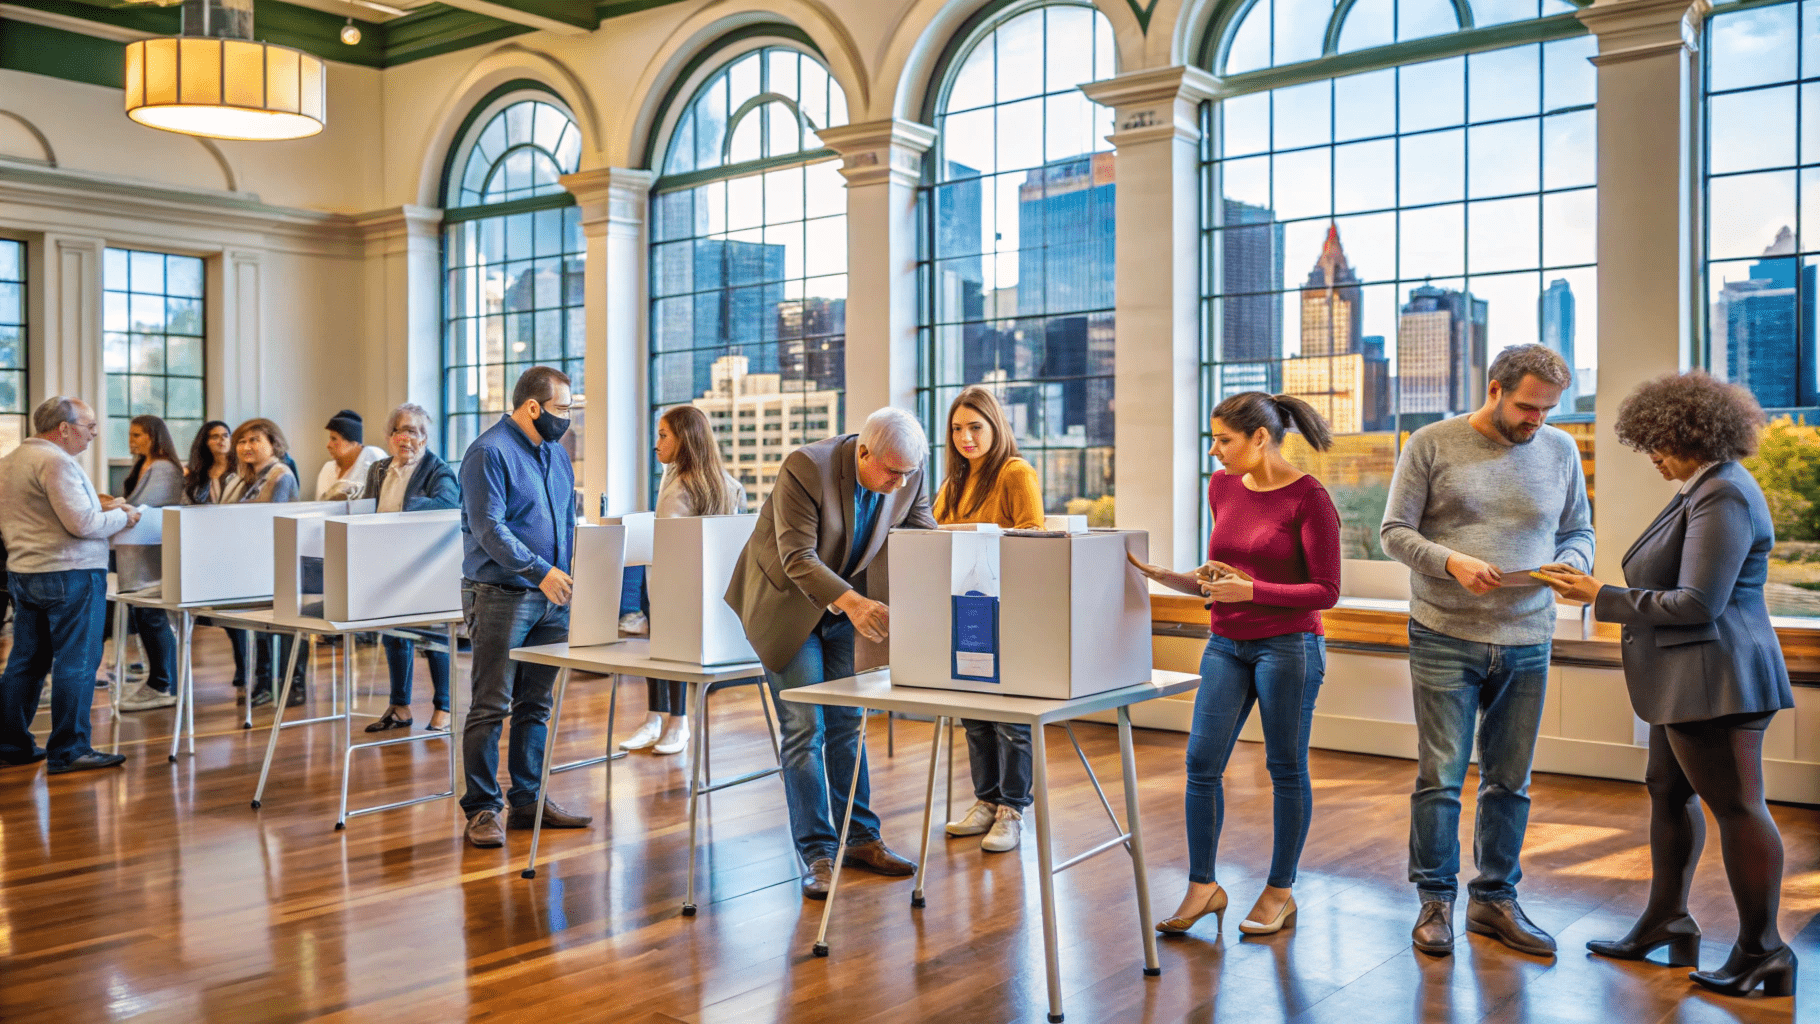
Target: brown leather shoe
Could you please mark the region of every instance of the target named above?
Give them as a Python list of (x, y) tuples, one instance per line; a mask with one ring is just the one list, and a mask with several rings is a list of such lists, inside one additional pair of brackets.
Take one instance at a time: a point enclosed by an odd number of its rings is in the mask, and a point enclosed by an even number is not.
[(915, 863), (899, 856), (888, 849), (881, 839), (865, 843), (849, 845), (846, 850), (845, 861), (886, 876), (901, 877), (913, 875), (916, 869)]
[[(565, 809), (552, 798), (546, 798), (543, 815), (543, 828), (576, 829), (590, 827), (592, 816), (575, 814)], [(512, 808), (507, 817), (507, 827), (516, 830), (532, 830), (536, 823), (536, 803), (531, 803), (524, 806)]]
[(507, 839), (496, 810), (487, 809), (478, 811), (469, 816), (466, 831), (466, 837), (469, 843), (478, 848), (495, 848), (502, 847)]
[(823, 857), (816, 860), (809, 865), (808, 871), (802, 878), (801, 883), (803, 896), (807, 899), (818, 900), (826, 900), (830, 889), (833, 867), (832, 859)]
[(1494, 938), (1513, 949), (1536, 956), (1553, 957), (1558, 946), (1552, 937), (1528, 919), (1514, 898), (1486, 900), (1473, 899), (1469, 902), (1467, 916), (1467, 931)]
[(1445, 956), (1452, 954), (1454, 941), (1452, 921), (1453, 901), (1443, 899), (1431, 900), (1424, 899), (1422, 903), (1419, 919), (1412, 932), (1412, 940), (1416, 949), (1433, 956)]

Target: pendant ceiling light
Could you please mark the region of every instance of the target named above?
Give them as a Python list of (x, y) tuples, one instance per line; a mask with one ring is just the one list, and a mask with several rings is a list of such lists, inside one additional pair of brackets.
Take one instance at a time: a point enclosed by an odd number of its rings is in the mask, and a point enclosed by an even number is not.
[(263, 141), (301, 138), (319, 133), (324, 127), (326, 98), (325, 68), (320, 58), (289, 48), (253, 40), (253, 0), (182, 0), (181, 35), (134, 41), (125, 48), (125, 107), (127, 115), (143, 125), (180, 133), (226, 139)]

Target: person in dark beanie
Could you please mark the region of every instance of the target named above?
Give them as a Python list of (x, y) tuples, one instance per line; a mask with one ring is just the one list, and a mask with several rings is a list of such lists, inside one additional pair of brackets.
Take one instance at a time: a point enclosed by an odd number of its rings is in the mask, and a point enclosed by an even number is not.
[(351, 500), (368, 496), (363, 493), (369, 470), (373, 464), (387, 457), (387, 453), (379, 448), (365, 445), (362, 419), (359, 413), (344, 409), (330, 419), (326, 427), (328, 434), (326, 449), (331, 459), (319, 471), (315, 500)]

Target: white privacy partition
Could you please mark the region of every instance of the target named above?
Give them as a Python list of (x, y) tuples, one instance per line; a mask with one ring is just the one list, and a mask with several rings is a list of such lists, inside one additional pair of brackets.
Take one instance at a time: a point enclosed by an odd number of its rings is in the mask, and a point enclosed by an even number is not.
[(653, 658), (709, 666), (757, 660), (737, 616), (723, 598), (735, 565), (758, 520), (754, 515), (730, 516), (669, 518), (656, 520), (654, 528), (654, 560), (648, 576), (650, 595), (650, 653)]
[(601, 525), (614, 525), (623, 526), (625, 530), (623, 549), (623, 566), (649, 565), (654, 559), (654, 526), (656, 517), (654, 512), (644, 511), (604, 517), (599, 521)]
[(243, 601), (270, 598), (274, 592), (274, 517), (314, 512), (325, 515), (370, 514), (377, 504), (373, 499), (353, 501), (262, 503), (168, 507), (163, 510), (162, 563), (163, 598), (173, 604), (221, 601)]
[(1131, 531), (1100, 531), (1050, 536), (894, 529), (889, 542), (892, 684), (1066, 700), (1139, 684), (1152, 677), (1151, 610), (1145, 580), (1126, 560), (1127, 550), (1141, 559), (1147, 554), (1147, 534)]
[(273, 607), (279, 617), (322, 616), (322, 566), (324, 551), (324, 531), (328, 512), (277, 515), (273, 520), (274, 540), (274, 576)]
[(459, 509), (330, 517), (324, 521), (324, 618), (332, 622), (350, 622), (459, 611), (462, 556)]
[(628, 533), (625, 524), (580, 524), (576, 529), (574, 555), (572, 562), (573, 593), (570, 607), (569, 644), (575, 648), (619, 642), (619, 611), (624, 578), (624, 568), (628, 561)]

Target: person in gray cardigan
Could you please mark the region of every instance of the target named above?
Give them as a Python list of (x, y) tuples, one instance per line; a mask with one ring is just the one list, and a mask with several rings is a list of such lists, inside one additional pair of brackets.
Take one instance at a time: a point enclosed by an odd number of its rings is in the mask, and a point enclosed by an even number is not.
[(1663, 478), (1681, 484), (1676, 495), (1629, 549), (1622, 562), (1627, 587), (1611, 586), (1585, 573), (1543, 572), (1561, 596), (1590, 603), (1599, 621), (1622, 623), (1622, 662), (1635, 713), (1650, 725), (1647, 783), (1651, 799), (1652, 878), (1648, 903), (1632, 930), (1621, 939), (1587, 943), (1597, 955), (1636, 960), (1665, 945), (1670, 966), (1698, 966), (1700, 928), (1688, 912), (1688, 893), (1704, 842), (1703, 800), (1719, 825), (1726, 870), (1739, 916), (1739, 936), (1722, 968), (1690, 973), (1691, 980), (1724, 995), (1745, 996), (1761, 985), (1768, 996), (1792, 996), (1798, 963), (1776, 927), (1784, 848), (1765, 802), (1762, 766), (1763, 735), (1777, 711), (1794, 707), (1789, 677), (1763, 593), (1775, 536), (1769, 508), (1759, 485), (1737, 460), (1753, 453), (1764, 415), (1748, 391), (1696, 371), (1659, 377), (1640, 386), (1620, 406), (1615, 433), (1622, 444), (1648, 454)]
[[(31, 415), (35, 434), (0, 461), (0, 533), (9, 554), (9, 587), (16, 606), (13, 643), (0, 679), (0, 765), (29, 765), (48, 758), (50, 774), (119, 766), (125, 756), (95, 751), (89, 743), (91, 704), (102, 651), (109, 537), (138, 522), (139, 512), (116, 499), (104, 504), (76, 459), (92, 442), (98, 427), (95, 411), (80, 400), (55, 395), (39, 405)], [(37, 747), (31, 727), (46, 674), (52, 677), (52, 729), (47, 750)]]
[[(137, 508), (156, 508), (183, 503), (183, 471), (175, 445), (165, 421), (154, 415), (142, 415), (132, 419), (129, 426), (129, 451), (137, 458), (124, 483), (126, 505)], [(147, 653), (148, 669), (145, 681), (133, 685), (122, 694), (119, 710), (132, 713), (176, 704), (176, 642), (165, 610), (134, 605), (128, 609), (129, 632), (139, 635)], [(135, 545), (115, 549), (119, 589), (125, 593), (158, 584), (161, 573), (161, 545)], [(124, 637), (116, 637), (116, 643), (124, 643)]]
[(1422, 902), (1412, 939), (1418, 951), (1445, 956), (1453, 950), (1452, 908), (1460, 865), (1460, 796), (1477, 736), (1480, 777), (1473, 852), (1480, 874), (1469, 883), (1468, 928), (1532, 955), (1553, 956), (1555, 940), (1526, 917), (1516, 900), (1521, 851), (1529, 813), (1528, 783), (1541, 720), (1556, 617), (1554, 595), (1525, 572), (1548, 564), (1590, 570), (1595, 542), (1580, 456), (1574, 439), (1545, 421), (1573, 377), (1562, 356), (1540, 344), (1504, 348), (1490, 366), (1485, 404), (1471, 414), (1426, 425), (1411, 435), (1398, 460), (1380, 531), (1384, 551), (1410, 568), (1409, 663), (1416, 721), (1418, 765), (1411, 805), (1409, 876)]

